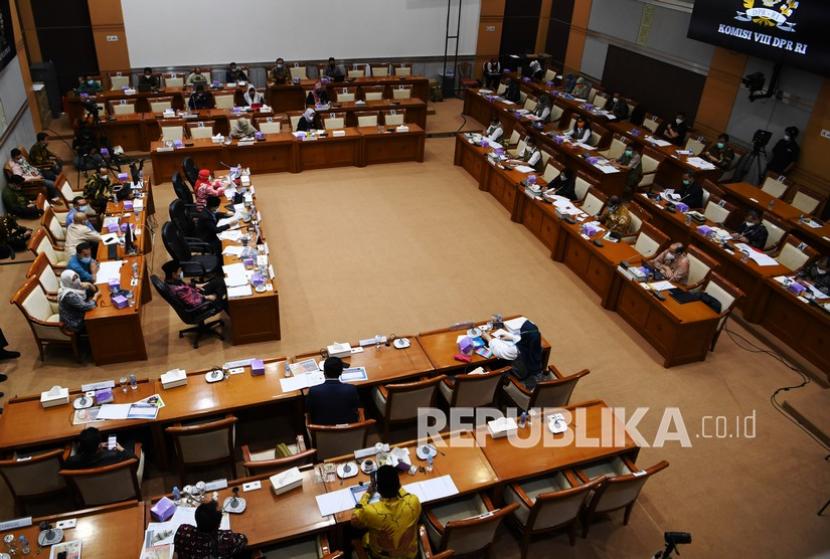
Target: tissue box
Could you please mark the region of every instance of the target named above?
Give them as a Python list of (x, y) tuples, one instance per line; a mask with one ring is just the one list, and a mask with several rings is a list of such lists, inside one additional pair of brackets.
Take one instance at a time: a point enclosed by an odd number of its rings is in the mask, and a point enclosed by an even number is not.
[(346, 131), (344, 130), (336, 130), (332, 131), (332, 136), (335, 137), (343, 137), (346, 135)]
[(120, 281), (116, 279), (113, 279), (109, 281), (108, 285), (111, 291), (115, 292), (119, 290), (120, 288)]
[(687, 204), (680, 202), (676, 202), (675, 205), (676, 210), (682, 213), (684, 213), (688, 212), (690, 208)]
[(269, 478), (275, 495), (279, 495), (298, 487), (301, 487), (303, 483), (303, 477), (298, 467), (294, 467), (284, 472), (274, 475)]
[(259, 376), (264, 375), (265, 371), (265, 366), (262, 359), (254, 359), (251, 363), (251, 372), (252, 376)]
[(407, 132), (409, 132), (409, 127), (405, 125), (398, 125), (395, 130), (400, 133)]
[(465, 336), (459, 340), (457, 344), (459, 351), (465, 354), (469, 354), (473, 351), (474, 347), (473, 340), (469, 336)]
[(160, 376), (160, 380), (164, 389), (168, 389), (187, 384), (187, 378), (186, 371), (182, 369), (175, 369), (166, 372)]
[(128, 301), (126, 297), (122, 295), (117, 295), (112, 298), (112, 302), (114, 307), (118, 309), (125, 309), (128, 305)]
[(711, 227), (704, 225), (697, 227), (697, 231), (702, 235), (705, 236), (709, 236), (713, 231)]
[(345, 357), (351, 355), (351, 347), (349, 343), (336, 343), (327, 346), (327, 350), (330, 357)]
[(113, 393), (111, 388), (98, 389), (100, 390), (95, 391), (95, 401), (96, 405), (104, 404), (112, 402), (114, 400)]
[(503, 417), (488, 422), (487, 425), (489, 434), (494, 438), (501, 438), (513, 435), (517, 432), (518, 426), (514, 418)]
[(128, 173), (118, 173), (117, 176), (118, 180), (123, 183), (124, 182), (126, 182), (129, 178), (129, 177)]
[(801, 295), (806, 289), (803, 285), (797, 282), (793, 281), (787, 285), (787, 289), (792, 293), (797, 296)]
[(125, 200), (123, 204), (125, 212), (126, 211), (133, 211), (133, 202), (130, 200)]
[(70, 389), (58, 386), (54, 386), (49, 390), (41, 393), (41, 399), (40, 399), (42, 407), (46, 408), (66, 404), (69, 402), (69, 390)]
[(152, 518), (157, 522), (164, 522), (171, 519), (177, 507), (173, 501), (166, 497), (162, 497), (151, 509)]
[(107, 231), (110, 233), (117, 233), (119, 230), (119, 224), (117, 223), (111, 223), (107, 225)]

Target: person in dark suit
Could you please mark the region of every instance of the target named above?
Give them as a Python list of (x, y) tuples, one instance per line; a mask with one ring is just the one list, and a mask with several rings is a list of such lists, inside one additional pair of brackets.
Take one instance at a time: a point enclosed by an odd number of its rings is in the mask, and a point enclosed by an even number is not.
[(191, 96), (188, 102), (188, 107), (192, 110), (207, 109), (211, 109), (215, 107), (215, 99), (211, 92), (206, 90), (204, 83), (199, 83), (195, 85), (194, 92)]
[(683, 176), (681, 188), (677, 192), (681, 197), (681, 202), (686, 204), (692, 209), (702, 209), (703, 205), (703, 190), (700, 184), (695, 179), (694, 175), (690, 172), (686, 171)]
[(156, 74), (154, 74), (152, 68), (146, 66), (142, 75), (139, 76), (138, 81), (138, 87), (139, 91), (147, 91), (160, 89), (160, 77)]
[(747, 215), (744, 222), (733, 235), (733, 239), (740, 242), (746, 243), (756, 249), (763, 250), (766, 244), (768, 236), (768, 231), (765, 226), (761, 223), (761, 215), (756, 211), (750, 210)]
[(518, 81), (507, 75), (504, 82), (506, 86), (506, 89), (503, 95), (503, 98), (514, 103), (521, 103), (520, 86)]
[(575, 176), (573, 172), (567, 168), (564, 168), (556, 178), (548, 184), (547, 192), (565, 197), (572, 201), (575, 201), (577, 197), (575, 190)]
[(238, 67), (237, 63), (231, 62), (225, 76), (226, 82), (231, 83), (236, 83), (242, 81), (248, 82), (248, 78), (246, 72), (242, 69)]
[(217, 221), (228, 216), (223, 212), (219, 211), (220, 203), (219, 197), (215, 196), (208, 196), (206, 203), (205, 209), (197, 214), (196, 221), (196, 234), (198, 238), (212, 246), (215, 254), (220, 254), (222, 250), (221, 241), (217, 235), (230, 227), (230, 224), (219, 226)]
[(339, 378), (344, 368), (344, 362), (339, 357), (328, 357), (324, 363), (324, 372), (326, 379), (323, 384), (311, 387), (306, 398), (306, 409), (308, 410), (310, 423), (320, 425), (333, 425), (356, 422), (358, 418), (358, 408), (361, 406), (357, 388), (352, 385), (340, 382)]
[(663, 136), (674, 145), (681, 146), (684, 144), (689, 128), (685, 114), (681, 112), (677, 114), (675, 120), (668, 123), (663, 132)]
[(629, 107), (625, 100), (621, 98), (620, 94), (615, 92), (611, 98), (606, 103), (604, 109), (610, 112), (620, 121), (627, 119), (629, 115)]
[(88, 427), (80, 433), (75, 453), (67, 459), (63, 466), (67, 469), (83, 469), (100, 467), (118, 463), (134, 457), (133, 453), (126, 450), (119, 444), (112, 450), (108, 449), (99, 430), (93, 427)]

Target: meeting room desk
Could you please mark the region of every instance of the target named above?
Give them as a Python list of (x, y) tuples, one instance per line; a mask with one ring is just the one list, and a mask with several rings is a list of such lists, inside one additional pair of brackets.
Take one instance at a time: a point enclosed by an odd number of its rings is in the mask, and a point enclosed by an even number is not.
[(362, 152), (360, 159), (360, 166), (366, 165), (409, 161), (424, 162), (425, 136), (424, 129), (417, 124), (408, 123), (408, 131), (396, 131), (395, 127), (361, 127), (357, 129), (363, 139)]
[[(475, 353), (471, 355), (471, 361), (467, 363), (456, 360), (454, 356), (459, 353), (457, 342), (458, 336), (466, 334), (467, 329), (475, 325), (482, 325), (488, 321), (484, 320), (475, 322), (459, 324), (445, 328), (419, 333), (418, 339), (434, 369), (436, 373), (447, 374), (465, 373), (478, 367), (506, 365), (508, 363), (495, 357), (485, 358)], [(549, 359), (551, 347), (549, 342), (542, 335), (542, 359), (543, 367), (547, 366)], [(520, 315), (506, 316), (503, 320), (510, 320)]]
[(142, 151), (147, 149), (148, 142), (145, 132), (145, 117), (149, 114), (150, 118), (154, 118), (152, 113), (132, 113), (134, 114), (113, 115), (107, 118), (100, 118), (102, 136), (106, 137), (110, 144), (114, 146), (121, 146), (126, 152), (135, 151)]
[[(28, 540), (32, 551), (24, 557), (31, 557), (43, 555), (44, 559), (49, 558), (49, 548), (40, 548), (37, 542), (37, 537), (40, 532), (39, 525), (43, 520), (53, 525), (59, 520), (78, 519), (74, 528), (64, 528), (64, 541), (82, 540), (82, 559), (111, 559), (115, 557), (139, 557), (143, 545), (145, 514), (144, 502), (129, 501), (120, 503), (85, 509), (57, 515), (34, 518), (31, 526), (0, 532), (0, 542), (7, 534), (13, 534), (17, 540), (23, 534)], [(18, 540), (16, 557), (23, 557)], [(5, 552), (7, 548), (5, 543), (0, 548)]]
[(337, 102), (331, 104), (331, 109), (317, 111), (324, 116), (329, 112), (346, 112), (346, 127), (355, 127), (359, 126), (357, 115), (363, 112), (381, 112), (397, 110), (404, 110), (404, 122), (416, 124), (422, 129), (426, 129), (427, 109), (427, 104), (419, 98), (394, 100), (390, 99), (363, 101)]
[[(359, 387), (366, 387), (404, 381), (433, 373), (433, 367), (418, 338), (414, 336), (399, 336), (408, 338), (410, 342), (410, 347), (403, 349), (398, 349), (390, 345), (382, 344), (378, 346), (371, 345), (364, 347), (362, 352), (353, 353), (342, 359), (352, 367), (365, 367), (368, 380), (351, 383)], [(321, 362), (320, 351), (303, 353), (294, 357), (292, 362), (297, 362), (312, 358)], [(358, 344), (352, 344), (353, 348)]]
[[(528, 426), (517, 434), (524, 444), (513, 444), (508, 437), (495, 439), (490, 436), (485, 425), (475, 431), (478, 443), (501, 483), (510, 483), (619, 456), (625, 456), (635, 461), (639, 452), (639, 448), (625, 430), (624, 424), (618, 420), (603, 401), (593, 400), (565, 407), (571, 415), (568, 427), (571, 439), (565, 443), (565, 434), (551, 434), (543, 420), (544, 415), (539, 414), (530, 416)], [(529, 444), (531, 429), (538, 429), (543, 433), (533, 444)], [(609, 429), (606, 433), (624, 433), (618, 444), (614, 436), (609, 434), (606, 439), (602, 438), (604, 427)], [(592, 440), (594, 444), (579, 444), (580, 438)], [(545, 446), (550, 443), (558, 446)], [(552, 410), (559, 413), (563, 410)]]
[[(117, 218), (120, 226), (126, 224), (130, 225), (134, 236), (133, 241), (136, 254), (149, 254), (152, 250), (152, 236), (146, 227), (150, 204), (153, 196), (146, 193), (151, 192), (149, 185), (145, 188), (145, 195), (143, 199), (146, 208), (138, 213), (126, 210), (123, 201), (107, 203), (105, 218)], [(97, 262), (109, 261), (109, 247), (100, 241), (96, 255)], [(128, 256), (125, 245), (120, 242), (116, 246), (117, 258), (122, 259)], [(123, 241), (124, 233), (119, 233)], [(103, 234), (108, 233), (104, 229)]]
[[(433, 472), (423, 471), (420, 467), (426, 466), (426, 462), (415, 456), (419, 441), (410, 441), (390, 446), (408, 449), (412, 465), (419, 466), (419, 471), (414, 475), (407, 473), (400, 473), (401, 486), (408, 484), (450, 475), (459, 493), (448, 499), (455, 499), (459, 496), (484, 490), (496, 485), (500, 481), (483, 450), (476, 442), (474, 434), (468, 430), (451, 434), (443, 434), (446, 446), (435, 445), (440, 453), (433, 458)], [(369, 483), (369, 477), (361, 471), (357, 476), (341, 482), (339, 478), (332, 482), (326, 482), (327, 492), (337, 491), (349, 486), (361, 483)], [(335, 514), (337, 524), (348, 523), (352, 517), (353, 509)], [(326, 462), (339, 463), (354, 461), (354, 453), (327, 460)], [(431, 505), (439, 501), (430, 501)]]
[(317, 136), (315, 140), (296, 141), (297, 161), (296, 167), (298, 171), (313, 169), (327, 168), (345, 166), (356, 166), (360, 164), (363, 147), (363, 139), (358, 129), (354, 128), (344, 128), (344, 136), (335, 136), (329, 133), (324, 136)]
[[(390, 100), (393, 96), (392, 89), (401, 86), (407, 86), (412, 88), (411, 97), (426, 102), (430, 99), (428, 78), (420, 76), (397, 77), (393, 76), (386, 77), (369, 77), (350, 79), (340, 82), (332, 82), (327, 85), (327, 92), (331, 100), (335, 98), (336, 89), (347, 87), (358, 87), (358, 99), (363, 97), (363, 87), (384, 86), (383, 97)], [(306, 99), (308, 91), (312, 90), (317, 80), (313, 79), (306, 79), (297, 84), (290, 83), (280, 84), (269, 83), (267, 94), (268, 103), (276, 112), (281, 112), (302, 110), (306, 108)]]

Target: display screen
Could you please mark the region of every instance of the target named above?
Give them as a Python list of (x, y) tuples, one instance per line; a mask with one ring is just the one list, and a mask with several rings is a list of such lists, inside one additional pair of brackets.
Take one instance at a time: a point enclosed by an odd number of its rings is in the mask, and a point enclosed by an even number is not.
[(694, 6), (687, 37), (751, 55), (798, 67), (824, 75), (830, 74), (830, 40), (827, 33), (830, 28), (830, 0), (696, 0)]

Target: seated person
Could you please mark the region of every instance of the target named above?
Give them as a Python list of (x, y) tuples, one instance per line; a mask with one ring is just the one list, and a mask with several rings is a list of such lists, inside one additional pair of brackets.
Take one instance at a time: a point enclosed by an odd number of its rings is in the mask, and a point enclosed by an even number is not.
[(201, 504), (195, 509), (195, 517), (196, 527), (189, 524), (181, 524), (176, 531), (173, 542), (177, 559), (204, 559), (208, 558), (223, 559), (234, 559), (244, 557), (248, 541), (245, 535), (226, 530), (220, 530), (223, 513), (217, 505), (216, 501), (212, 500)]
[(528, 73), (531, 78), (535, 80), (541, 80), (544, 75), (544, 71), (541, 64), (537, 58), (533, 58), (530, 62), (528, 66)]
[(562, 89), (564, 92), (572, 94), (574, 88), (576, 84), (576, 77), (571, 73), (567, 73), (564, 77), (562, 81)]
[(536, 106), (532, 114), (538, 118), (538, 122), (547, 123), (550, 117), (551, 111), (552, 100), (550, 96), (546, 94), (542, 94), (539, 98)]
[(517, 158), (508, 160), (508, 162), (517, 165), (526, 165), (535, 169), (541, 164), (541, 152), (535, 144), (535, 139), (531, 136), (527, 136), (525, 143), (525, 147), (518, 154)]
[(510, 76), (506, 76), (503, 82), (507, 87), (502, 95), (504, 99), (510, 101), (514, 103), (521, 103), (520, 85), (518, 81), (514, 79)]
[(282, 57), (276, 58), (275, 64), (269, 71), (269, 77), (272, 82), (276, 84), (285, 84), (290, 78), (290, 70), (286, 66)]
[(334, 57), (330, 57), (326, 66), (324, 70), (324, 76), (334, 81), (341, 81), (344, 79), (345, 75), (344, 71), (337, 65)]
[(208, 85), (208, 79), (204, 75), (202, 69), (199, 67), (195, 67), (191, 73), (189, 73), (185, 81), (186, 85), (192, 86), (194, 87), (198, 85)]
[(759, 250), (763, 250), (766, 244), (768, 236), (768, 231), (761, 221), (761, 216), (756, 210), (750, 210), (745, 219), (736, 232), (732, 234), (732, 238), (738, 242), (745, 243)]
[[(90, 218), (97, 215), (94, 209), (89, 204), (86, 199), (81, 196), (77, 196), (72, 200), (71, 205), (66, 217), (65, 223), (67, 227), (74, 222), (74, 217), (77, 212), (82, 212), (86, 214), (88, 218)], [(92, 226), (92, 224), (88, 221), (89, 225)]]
[(207, 90), (205, 84), (199, 83), (195, 85), (194, 92), (189, 99), (188, 104), (189, 109), (193, 110), (206, 109), (211, 109), (215, 107), (215, 100), (213, 94)]
[(572, 201), (576, 201), (577, 195), (575, 191), (575, 174), (570, 170), (566, 166), (554, 180), (549, 183), (545, 193), (554, 194), (565, 197)]
[(687, 170), (683, 175), (681, 188), (676, 193), (681, 196), (680, 202), (684, 203), (692, 209), (703, 209), (703, 190), (700, 184), (696, 181), (693, 173)]
[(243, 96), (244, 101), (247, 106), (260, 105), (264, 104), (264, 98), (262, 93), (258, 92), (253, 84), (250, 84), (246, 92)]
[(307, 108), (303, 115), (298, 121), (297, 126), (297, 131), (320, 130), (324, 128), (319, 116), (313, 108)]
[(629, 107), (625, 100), (620, 97), (619, 93), (615, 92), (611, 98), (609, 98), (604, 107), (604, 110), (611, 112), (615, 116), (617, 120), (621, 121), (627, 119), (629, 115)]
[[(541, 340), (541, 335), (537, 326), (528, 319), (522, 324), (518, 334), (509, 334), (502, 338), (493, 337), (489, 332), (482, 335), (488, 343), (488, 347), (496, 358), (512, 362), (512, 370), (510, 374), (514, 376), (527, 388), (531, 390), (543, 379), (544, 367)], [(496, 323), (493, 328), (499, 329), (504, 326)]]
[(88, 290), (84, 288), (78, 273), (73, 270), (67, 268), (60, 274), (60, 285), (58, 293), (58, 303), (60, 320), (64, 328), (79, 334), (85, 332), (85, 313), (97, 307), (97, 300), (100, 295), (97, 291), (90, 297)]
[(97, 214), (105, 214), (108, 201), (112, 199), (114, 187), (111, 180), (108, 168), (101, 166), (96, 173), (89, 173), (86, 180), (83, 192), (85, 198), (95, 210)]
[(502, 124), (499, 118), (496, 116), (492, 118), (492, 119), (490, 124), (483, 134), (488, 140), (490, 142), (500, 142), (504, 132)]
[(804, 266), (798, 273), (798, 278), (803, 282), (809, 282), (826, 296), (830, 297), (830, 256), (823, 256)]
[(656, 280), (666, 280), (684, 284), (688, 281), (689, 261), (684, 245), (678, 242), (672, 244), (653, 259), (646, 261), (646, 265), (654, 271)]
[(221, 181), (211, 181), (210, 172), (208, 169), (200, 169), (198, 177), (194, 185), (196, 210), (201, 212), (205, 207), (208, 196), (215, 196), (220, 197), (224, 192), (225, 188), (221, 185)]
[(10, 258), (14, 258), (16, 252), (25, 250), (32, 234), (32, 230), (18, 224), (13, 215), (10, 214), (0, 215), (0, 259)]
[(230, 83), (245, 82), (249, 81), (247, 75), (243, 69), (239, 68), (235, 62), (232, 62), (226, 72), (225, 78), (225, 82)]
[(41, 216), (43, 212), (31, 201), (26, 198), (22, 191), (22, 186), (25, 182), (23, 178), (17, 174), (9, 178), (6, 188), (2, 189), (2, 196), (3, 206), (6, 212), (22, 219), (36, 219)]
[(305, 401), (310, 423), (318, 425), (332, 425), (352, 423), (358, 421), (358, 410), (361, 406), (357, 388), (353, 385), (341, 382), (339, 378), (345, 366), (342, 360), (338, 357), (330, 357), (325, 360), (324, 365), (325, 383), (309, 388)]
[(630, 145), (626, 145), (624, 151), (616, 161), (617, 166), (628, 171), (626, 178), (626, 191), (631, 194), (636, 190), (643, 176), (642, 167), (642, 161), (641, 154)]
[(54, 203), (58, 203), (62, 200), (53, 180), (48, 179), (24, 157), (20, 149), (14, 148), (10, 152), (11, 158), (8, 163), (12, 174), (22, 177), (25, 183), (36, 182), (42, 182), (46, 188), (48, 199)]
[(631, 216), (630, 211), (627, 206), (619, 196), (613, 195), (608, 200), (607, 204), (598, 217), (598, 221), (604, 226), (607, 227), (612, 236), (618, 239), (628, 235), (631, 225)]
[(576, 120), (573, 129), (565, 135), (575, 142), (586, 143), (590, 140), (592, 133), (590, 125), (583, 116), (579, 116)]
[(198, 213), (196, 217), (196, 234), (199, 239), (211, 246), (213, 254), (220, 254), (222, 250), (221, 242), (216, 235), (230, 228), (231, 224), (227, 223), (221, 226), (218, 225), (218, 221), (223, 218), (228, 217), (225, 213), (220, 211), (220, 198), (216, 196), (207, 196), (205, 209)]
[(251, 123), (250, 119), (245, 117), (240, 117), (234, 120), (233, 119), (230, 134), (230, 138), (238, 139), (255, 136), (256, 131), (255, 127)]
[(590, 94), (591, 84), (584, 77), (580, 76), (581, 77), (577, 78), (574, 86), (571, 92), (574, 98), (587, 100)]
[(497, 57), (493, 57), (483, 64), (483, 74), (485, 81), (485, 88), (495, 91), (501, 78), (502, 72), (501, 66)]
[(77, 444), (72, 455), (64, 462), (64, 469), (80, 469), (95, 468), (115, 464), (134, 457), (133, 452), (127, 450), (116, 442), (116, 447), (111, 450), (107, 448), (107, 444), (99, 430), (93, 427), (86, 427), (79, 435)]
[(190, 310), (209, 302), (219, 309), (225, 310), (227, 306), (226, 296), (227, 292), (223, 277), (216, 277), (199, 286), (196, 282), (186, 283), (181, 267), (175, 260), (170, 260), (161, 267), (165, 274), (165, 282), (172, 293)]
[(92, 78), (92, 76), (78, 76), (78, 84), (76, 87), (76, 92), (80, 94), (80, 93), (84, 93), (88, 94), (93, 95), (101, 91), (102, 87), (101, 83), (97, 80)]
[(82, 242), (77, 245), (75, 254), (68, 260), (67, 269), (77, 273), (85, 289), (97, 290), (94, 284), (99, 266), (98, 262), (93, 259), (92, 254), (92, 247), (90, 243), (86, 242)]
[(670, 121), (664, 128), (663, 133), (664, 138), (676, 146), (683, 146), (689, 129), (689, 125), (686, 121), (686, 115), (682, 112), (677, 114), (674, 121)]
[(317, 81), (314, 85), (313, 89), (308, 94), (306, 98), (306, 105), (320, 106), (327, 105), (331, 102), (327, 91), (323, 86), (321, 82)]
[[(409, 493), (401, 487), (398, 470), (390, 465), (385, 465), (378, 468), (367, 489), (356, 506), (351, 520), (352, 526), (367, 530), (362, 539), (363, 545), (370, 557), (390, 559), (413, 559), (418, 556), (418, 524), (421, 511), (421, 504), (417, 496)], [(380, 501), (370, 502), (376, 492), (380, 495)]]
[(138, 79), (138, 90), (143, 91), (156, 90), (160, 89), (160, 77), (154, 73), (151, 67), (145, 67), (143, 72)]
[(67, 255), (75, 255), (77, 250), (77, 246), (84, 242), (89, 243), (93, 250), (97, 251), (97, 245), (101, 240), (101, 236), (88, 222), (88, 218), (84, 212), (76, 212), (74, 216), (73, 223), (66, 227), (66, 231), (65, 248)]
[(44, 177), (54, 181), (61, 172), (63, 165), (63, 161), (48, 149), (48, 134), (44, 132), (39, 132), (36, 137), (36, 142), (29, 151), (29, 159), (32, 164), (39, 167)]
[(729, 136), (725, 133), (718, 136), (716, 143), (712, 144), (703, 154), (704, 158), (722, 170), (727, 170), (731, 165), (736, 154), (728, 144), (729, 140)]

